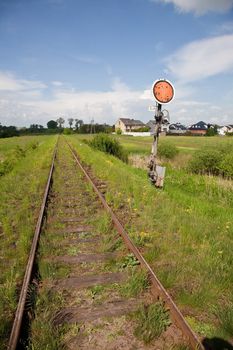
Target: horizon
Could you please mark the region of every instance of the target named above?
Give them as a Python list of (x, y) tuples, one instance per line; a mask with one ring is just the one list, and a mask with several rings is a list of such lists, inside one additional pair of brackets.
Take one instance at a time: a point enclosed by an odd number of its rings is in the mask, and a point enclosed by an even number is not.
[(18, 127), (28, 127), (32, 124), (46, 125), (49, 120), (77, 118), (89, 124), (92, 119), (99, 124), (106, 123), (112, 126), (118, 118), (128, 118), (139, 119), (145, 122), (154, 118), (153, 112), (148, 111), (149, 106), (155, 104), (151, 91), (151, 87), (154, 81), (161, 78), (169, 79), (173, 84), (176, 92), (174, 101), (164, 107), (170, 111), (170, 122), (190, 125), (202, 120), (208, 123), (223, 125), (233, 124), (233, 90), (232, 86), (233, 70), (233, 0), (224, 0), (220, 2), (193, 0), (188, 2), (184, 0), (97, 0), (76, 1), (72, 0), (30, 0), (11, 1), (1, 0), (0, 5), (0, 37), (1, 41), (0, 64), (0, 124), (5, 125), (14, 125)]

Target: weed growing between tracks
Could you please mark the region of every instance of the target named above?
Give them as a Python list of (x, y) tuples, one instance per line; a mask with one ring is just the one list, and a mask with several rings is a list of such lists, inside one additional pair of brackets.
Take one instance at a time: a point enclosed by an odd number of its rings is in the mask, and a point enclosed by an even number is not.
[[(16, 138), (9, 140), (9, 149), (7, 144), (8, 139), (0, 142), (1, 149), (0, 154), (7, 154), (17, 148), (17, 143), (21, 149), (27, 149), (22, 157), (16, 161), (10, 172), (0, 178), (1, 197), (0, 204), (0, 238), (1, 242), (0, 251), (1, 259), (0, 276), (0, 348), (5, 348), (9, 334), (21, 284), (36, 223), (51, 162), (52, 154), (55, 145), (56, 137), (28, 137)], [(33, 142), (38, 146), (35, 147), (29, 147)]]
[(137, 326), (135, 329), (135, 334), (139, 339), (143, 340), (145, 344), (150, 343), (153, 339), (157, 338), (168, 328), (171, 323), (169, 316), (168, 310), (166, 310), (164, 306), (161, 302), (158, 302), (147, 306), (143, 305), (135, 314), (135, 317), (137, 322)]
[(40, 289), (40, 296), (37, 300), (36, 305), (36, 311), (34, 319), (32, 323), (31, 332), (31, 339), (33, 339), (33, 343), (29, 342), (28, 350), (40, 350), (45, 349), (54, 350), (61, 349), (60, 345), (62, 335), (64, 331), (63, 327), (56, 327), (53, 323), (54, 319), (54, 315), (57, 310), (64, 305), (64, 300), (61, 293), (52, 291), (49, 291), (45, 289)]
[(124, 296), (129, 298), (130, 297), (136, 297), (140, 295), (142, 293), (149, 287), (149, 283), (147, 275), (143, 270), (136, 270), (133, 268), (130, 274), (130, 276), (127, 282), (119, 287), (120, 289), (120, 293)]
[[(98, 179), (106, 181), (108, 185), (105, 197), (113, 209), (117, 211), (118, 215), (128, 231), (152, 266), (163, 284), (170, 292), (187, 317), (194, 317), (198, 329), (204, 322), (211, 330), (211, 336), (230, 337), (229, 329), (221, 324), (222, 314), (227, 318), (231, 317), (233, 276), (231, 270), (233, 260), (232, 249), (232, 235), (233, 231), (232, 216), (233, 203), (230, 184), (226, 186), (221, 184), (218, 179), (197, 175), (189, 175), (183, 170), (174, 169), (168, 166), (164, 191), (157, 190), (149, 184), (145, 170), (133, 168), (112, 157), (90, 149), (87, 145), (81, 143), (76, 136), (68, 138), (76, 149), (82, 161), (91, 167), (93, 173)], [(200, 148), (194, 145), (195, 140), (191, 139), (193, 149)], [(180, 146), (187, 147), (180, 138)], [(217, 311), (214, 309), (217, 303)]]

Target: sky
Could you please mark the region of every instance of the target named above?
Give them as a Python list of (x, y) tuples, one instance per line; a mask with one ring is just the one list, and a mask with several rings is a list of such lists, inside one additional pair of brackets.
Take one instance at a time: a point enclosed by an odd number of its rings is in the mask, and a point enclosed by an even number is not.
[(51, 119), (55, 120), (60, 117), (81, 119), (88, 124), (93, 118), (96, 123), (114, 124), (118, 118), (134, 118), (146, 122), (153, 118), (153, 112), (149, 111), (149, 106), (156, 105), (151, 90), (154, 81), (161, 78), (170, 80), (175, 88), (175, 97), (171, 103), (162, 107), (169, 110), (171, 122), (180, 122), (188, 126), (201, 120), (222, 125), (233, 124), (233, 0), (0, 0), (0, 124), (5, 125), (28, 126), (34, 123), (44, 125)]

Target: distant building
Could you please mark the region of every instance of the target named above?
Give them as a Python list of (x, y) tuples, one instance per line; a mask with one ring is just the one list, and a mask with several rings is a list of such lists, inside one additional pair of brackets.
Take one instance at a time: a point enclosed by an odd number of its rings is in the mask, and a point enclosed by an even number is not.
[(188, 130), (189, 130), (189, 132), (193, 135), (205, 135), (208, 129), (208, 124), (204, 123), (206, 122), (201, 121), (199, 122), (190, 126)]
[(178, 122), (179, 123), (174, 123), (169, 125), (169, 134), (179, 135), (184, 134), (187, 132), (187, 127)]
[(228, 133), (233, 133), (233, 125), (229, 125), (225, 126), (222, 126), (218, 128), (218, 131), (219, 135), (223, 136), (227, 134)]
[[(151, 120), (145, 125), (148, 126), (150, 128), (150, 132), (153, 132), (155, 127), (156, 122), (155, 120)], [(162, 124), (161, 127), (161, 132), (164, 133), (170, 132), (169, 131), (169, 123), (165, 124)]]
[(120, 129), (123, 133), (126, 132), (130, 132), (134, 130), (136, 130), (140, 128), (145, 127), (145, 124), (139, 120), (137, 120), (126, 118), (120, 118), (115, 124), (115, 130)]

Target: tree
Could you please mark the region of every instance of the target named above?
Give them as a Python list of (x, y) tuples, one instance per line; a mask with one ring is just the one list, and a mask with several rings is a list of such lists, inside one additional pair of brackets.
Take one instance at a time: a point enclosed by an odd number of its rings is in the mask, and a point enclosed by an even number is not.
[(70, 127), (70, 130), (74, 121), (74, 119), (72, 118), (68, 118), (68, 123)]
[(61, 117), (60, 117), (56, 120), (57, 124), (58, 122), (59, 128), (62, 128), (62, 126), (65, 122), (65, 120)]
[(208, 125), (208, 129), (206, 133), (206, 136), (213, 136), (218, 135), (218, 127), (217, 125), (211, 126), (209, 123)]
[(4, 126), (0, 124), (0, 138), (4, 138), (8, 137), (19, 136), (19, 132), (16, 128), (15, 126)]
[(48, 130), (49, 129), (56, 129), (57, 127), (57, 123), (58, 125), (57, 121), (51, 120), (47, 123)]
[(76, 130), (80, 129), (83, 124), (84, 124), (83, 121), (84, 120), (75, 119), (75, 126)]

